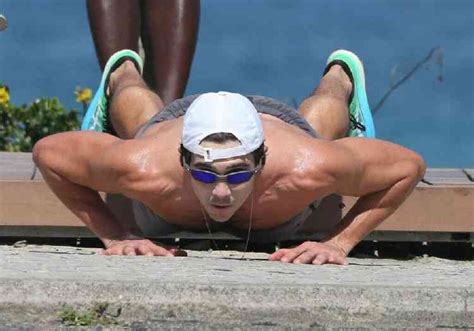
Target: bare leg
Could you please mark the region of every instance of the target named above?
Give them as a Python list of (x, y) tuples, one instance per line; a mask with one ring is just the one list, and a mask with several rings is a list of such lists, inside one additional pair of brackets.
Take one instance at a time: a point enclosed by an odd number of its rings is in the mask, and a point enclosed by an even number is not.
[(321, 137), (325, 139), (332, 140), (342, 138), (346, 136), (349, 125), (349, 112), (348, 107), (352, 86), (349, 78), (344, 71), (339, 65), (333, 65), (325, 76), (322, 78), (320, 84), (315, 90), (312, 95), (303, 101), (299, 108), (301, 114)]
[(138, 52), (138, 44), (140, 19), (139, 0), (87, 0), (87, 9), (90, 27), (101, 69), (103, 70), (108, 59), (116, 52), (123, 49), (130, 49)]
[(142, 8), (142, 40), (145, 51), (145, 78), (151, 88), (160, 95), (165, 104), (183, 96), (189, 75), (196, 44), (199, 24), (200, 10), (200, 0), (144, 0)]
[(118, 136), (123, 139), (130, 139), (134, 137), (138, 129), (155, 114), (163, 109), (164, 105), (160, 97), (150, 90), (140, 75), (132, 61), (124, 61), (110, 76), (110, 80), (108, 88), (108, 93), (111, 99), (109, 110), (111, 122)]

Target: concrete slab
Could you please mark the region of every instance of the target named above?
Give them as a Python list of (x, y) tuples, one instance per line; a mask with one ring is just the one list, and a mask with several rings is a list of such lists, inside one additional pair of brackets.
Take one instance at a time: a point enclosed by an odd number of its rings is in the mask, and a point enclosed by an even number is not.
[(0, 326), (15, 327), (41, 326), (55, 329), (61, 327), (60, 314), (67, 305), (79, 311), (85, 311), (98, 302), (108, 304), (107, 311), (120, 326), (177, 329), (223, 329), (278, 330), (332, 327), (461, 328), (474, 327), (474, 261), (452, 261), (433, 258), (422, 258), (406, 261), (351, 258), (348, 266), (320, 266), (287, 264), (267, 261), (268, 254), (248, 252), (242, 260), (242, 252), (208, 252), (188, 251), (189, 257), (107, 257), (96, 255), (94, 249), (29, 245), (24, 247), (0, 246)]

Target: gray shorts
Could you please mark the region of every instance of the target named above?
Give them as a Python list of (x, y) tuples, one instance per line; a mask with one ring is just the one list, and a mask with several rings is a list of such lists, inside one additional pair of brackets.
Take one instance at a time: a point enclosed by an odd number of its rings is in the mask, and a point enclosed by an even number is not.
[[(306, 120), (300, 116), (297, 110), (283, 103), (269, 97), (257, 96), (246, 96), (254, 105), (259, 113), (268, 114), (277, 117), (285, 122), (298, 127), (313, 137), (317, 137), (316, 133)], [(133, 209), (136, 221), (139, 227), (145, 236), (166, 236), (175, 234), (184, 230), (167, 222), (161, 217), (153, 212), (147, 207), (139, 201), (133, 201)], [(261, 242), (274, 242), (288, 240), (304, 223), (304, 222), (318, 206), (319, 201), (315, 201), (303, 211), (285, 223), (273, 229), (265, 230), (252, 230), (250, 236), (250, 241)], [(139, 129), (135, 137), (141, 137), (146, 130), (154, 124), (173, 119), (183, 116), (190, 105), (199, 95), (194, 95), (176, 100), (167, 106), (160, 112), (155, 115)], [(230, 227), (223, 227), (221, 231), (236, 237), (244, 239), (247, 237), (247, 230), (243, 230)]]

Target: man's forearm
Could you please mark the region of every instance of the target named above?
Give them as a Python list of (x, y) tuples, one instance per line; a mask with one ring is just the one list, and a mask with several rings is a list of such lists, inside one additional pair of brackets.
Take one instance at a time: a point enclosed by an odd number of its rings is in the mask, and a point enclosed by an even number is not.
[(54, 172), (51, 168), (45, 167), (41, 167), (40, 169), (46, 182), (58, 198), (91, 230), (107, 245), (107, 242), (111, 240), (128, 238), (132, 235), (121, 225), (111, 212), (100, 196), (98, 192), (86, 187), (73, 183), (66, 178)]
[(332, 243), (344, 250), (347, 254), (362, 240), (397, 209), (412, 191), (418, 182), (420, 178), (405, 177), (387, 189), (369, 194), (360, 198), (338, 225), (333, 233), (328, 236), (324, 241)]

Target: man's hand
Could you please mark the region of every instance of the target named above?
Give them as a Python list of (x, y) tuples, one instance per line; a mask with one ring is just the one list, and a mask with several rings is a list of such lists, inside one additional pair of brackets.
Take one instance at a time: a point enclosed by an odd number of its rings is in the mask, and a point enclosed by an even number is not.
[(185, 256), (187, 255), (185, 251), (174, 248), (169, 248), (169, 249), (159, 246), (155, 244), (151, 241), (147, 239), (132, 239), (128, 240), (111, 240), (106, 243), (106, 248), (99, 254), (106, 255), (125, 255), (132, 256), (136, 255), (155, 256)]
[(330, 243), (321, 243), (308, 241), (296, 247), (289, 249), (279, 249), (269, 257), (269, 260), (274, 261), (279, 261), (288, 263), (303, 264), (314, 264), (319, 265), (327, 263), (344, 265), (348, 264), (346, 258), (347, 254), (342, 249), (335, 245)]

